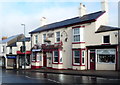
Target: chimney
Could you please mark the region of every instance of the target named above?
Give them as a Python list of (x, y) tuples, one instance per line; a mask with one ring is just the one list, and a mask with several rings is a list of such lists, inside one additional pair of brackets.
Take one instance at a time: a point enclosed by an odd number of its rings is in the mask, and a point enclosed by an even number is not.
[(108, 0), (102, 0), (101, 4), (102, 8), (101, 6), (102, 11), (104, 11), (108, 12)]
[(79, 17), (81, 17), (85, 15), (86, 13), (86, 9), (85, 4), (84, 6), (81, 2), (80, 4), (79, 13)]
[(42, 26), (46, 25), (47, 21), (45, 17), (42, 17), (40, 21), (41, 21), (41, 26)]
[(101, 5), (101, 10), (107, 12), (103, 15), (105, 15), (106, 24), (110, 23), (107, 21), (109, 21), (108, 18), (109, 17), (108, 10), (108, 0), (102, 0)]
[(2, 37), (2, 41), (3, 40), (7, 39), (7, 37)]

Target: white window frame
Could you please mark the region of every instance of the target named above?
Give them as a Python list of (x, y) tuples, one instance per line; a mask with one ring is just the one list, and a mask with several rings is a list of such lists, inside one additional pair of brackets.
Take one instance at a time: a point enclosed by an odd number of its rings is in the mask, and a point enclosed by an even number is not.
[[(60, 63), (64, 63), (63, 62), (62, 53), (62, 51), (58, 51), (60, 52), (59, 55), (60, 58), (59, 58), (60, 60), (59, 61)], [(62, 59), (62, 61), (60, 61), (61, 59)]]
[[(80, 42), (80, 28), (73, 28), (73, 42)], [(74, 36), (79, 36), (79, 41), (75, 41)], [(79, 29), (79, 33), (77, 34), (74, 33), (75, 29)]]
[[(80, 50), (73, 50), (73, 63), (75, 65), (80, 65)], [(74, 60), (75, 62), (75, 52), (74, 51), (79, 51), (79, 63), (75, 63)]]
[(9, 53), (12, 53), (12, 47), (10, 47)]
[[(103, 35), (102, 38), (102, 43), (105, 44), (109, 44), (110, 42), (110, 35)], [(105, 36), (109, 36), (109, 43), (104, 43), (104, 38)]]
[[(57, 32), (56, 33), (56, 43), (59, 43), (61, 41), (57, 41), (57, 38), (59, 38), (61, 39), (60, 34), (61, 36), (60, 31), (59, 31)], [(57, 33), (59, 33), (59, 37), (58, 37)]]
[[(57, 50), (54, 51), (53, 52), (53, 63), (59, 63), (59, 55), (59, 51)], [(54, 59), (55, 61), (55, 57), (57, 57), (58, 57), (58, 62), (55, 62)], [(56, 56), (55, 55), (55, 51), (56, 51), (58, 52), (58, 56)]]
[(110, 55), (115, 55), (115, 62), (113, 63), (111, 63), (99, 62), (99, 57), (98, 50), (113, 50), (117, 51), (114, 49), (97, 49), (96, 52), (96, 57), (97, 55), (96, 62), (99, 64), (116, 64), (116, 52), (113, 54)]
[[(82, 50), (82, 65), (85, 65), (85, 50)], [(83, 57), (84, 59), (84, 64), (83, 61)]]
[(35, 35), (35, 44), (39, 43), (38, 42), (38, 35)]
[(45, 41), (47, 37), (47, 35), (45, 34), (43, 34), (43, 44), (45, 44), (44, 40)]

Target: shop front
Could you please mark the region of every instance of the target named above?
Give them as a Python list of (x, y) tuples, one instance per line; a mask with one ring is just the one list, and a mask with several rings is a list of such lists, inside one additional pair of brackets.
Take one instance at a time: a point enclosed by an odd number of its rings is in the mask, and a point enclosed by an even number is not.
[(43, 67), (45, 67), (51, 69), (63, 69), (63, 63), (62, 50), (62, 44), (60, 43), (52, 45), (47, 45), (43, 44), (42, 46), (43, 56)]
[(24, 65), (26, 69), (30, 69), (31, 67), (31, 51), (27, 51), (24, 53), (23, 53), (19, 51), (17, 51), (17, 59), (18, 63), (17, 61), (18, 65), (19, 70), (20, 69), (24, 69)]
[(34, 69), (41, 68), (43, 64), (42, 63), (42, 54), (43, 56), (42, 52), (41, 47), (37, 45), (34, 45), (32, 49), (32, 57), (31, 68)]
[(17, 55), (7, 55), (7, 67), (5, 68), (10, 69), (16, 69), (16, 59)]
[(98, 47), (100, 46), (94, 47), (90, 47), (92, 48), (88, 47), (89, 49), (88, 50), (88, 57), (87, 55), (88, 59), (88, 69), (93, 70), (116, 70), (117, 64), (117, 45), (113, 45), (115, 46), (104, 46)]

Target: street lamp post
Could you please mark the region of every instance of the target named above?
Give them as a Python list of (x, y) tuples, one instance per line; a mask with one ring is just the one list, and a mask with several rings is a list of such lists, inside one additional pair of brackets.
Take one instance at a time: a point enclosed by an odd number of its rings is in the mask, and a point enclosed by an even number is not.
[(25, 24), (21, 24), (23, 27), (24, 25), (24, 37), (25, 35), (24, 41), (24, 45), (23, 43), (24, 49), (25, 56), (24, 59), (24, 71), (26, 68), (26, 51), (25, 38), (26, 38), (25, 33)]

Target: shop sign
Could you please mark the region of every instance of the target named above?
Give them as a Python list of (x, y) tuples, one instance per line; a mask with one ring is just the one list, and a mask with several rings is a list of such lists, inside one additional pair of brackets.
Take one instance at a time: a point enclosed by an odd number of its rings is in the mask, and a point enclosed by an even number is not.
[(41, 51), (41, 49), (33, 49), (32, 52)]
[(7, 58), (11, 59), (15, 59), (17, 57), (15, 56), (7, 56)]
[(48, 38), (50, 38), (54, 36), (54, 33), (49, 33), (47, 34)]
[(97, 54), (115, 54), (117, 52), (113, 49), (99, 49), (101, 50), (97, 50)]

